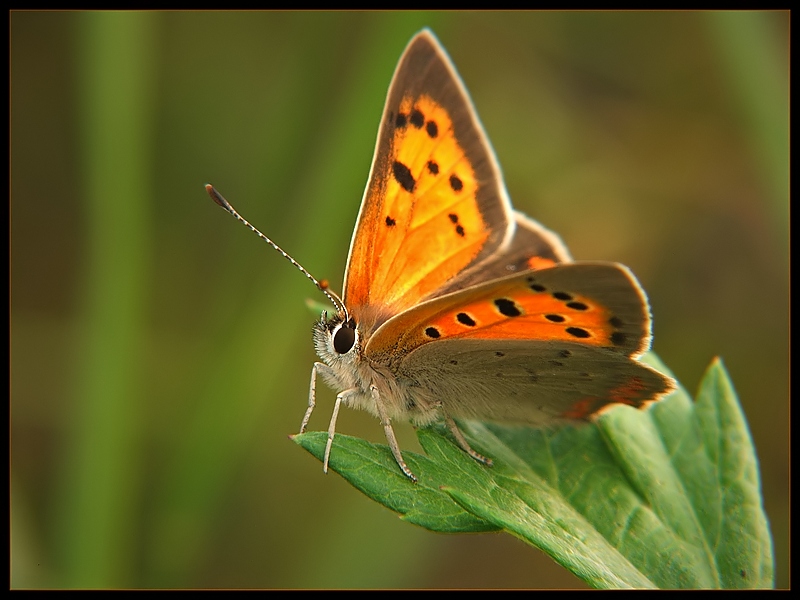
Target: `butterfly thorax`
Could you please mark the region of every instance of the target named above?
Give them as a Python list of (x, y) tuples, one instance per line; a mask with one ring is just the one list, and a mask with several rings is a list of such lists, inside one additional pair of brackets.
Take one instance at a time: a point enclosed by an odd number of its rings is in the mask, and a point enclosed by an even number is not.
[(376, 388), (388, 416), (392, 419), (410, 420), (421, 427), (440, 419), (439, 403), (428, 390), (415, 384), (411, 381), (399, 378), (386, 365), (372, 361), (365, 356), (363, 350), (364, 341), (358, 324), (352, 319), (345, 320), (339, 315), (328, 318), (324, 314), (314, 325), (313, 338), (316, 352), (328, 369), (321, 369), (319, 373), (328, 386), (338, 392), (346, 392), (344, 404), (353, 408), (365, 410), (379, 417), (371, 387)]

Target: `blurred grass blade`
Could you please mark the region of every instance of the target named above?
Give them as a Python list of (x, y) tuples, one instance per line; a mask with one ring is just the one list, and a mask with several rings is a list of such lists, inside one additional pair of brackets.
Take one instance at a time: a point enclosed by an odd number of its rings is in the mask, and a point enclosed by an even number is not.
[[(750, 138), (755, 160), (761, 169), (762, 179), (771, 196), (780, 233), (788, 232), (789, 170), (789, 123), (788, 54), (782, 60), (781, 55), (785, 50), (775, 33), (776, 24), (770, 11), (707, 11), (706, 15), (712, 40), (716, 42), (718, 60), (742, 120), (744, 132)], [(782, 244), (788, 243), (788, 235), (781, 235)]]
[(81, 286), (82, 319), (76, 355), (79, 364), (70, 427), (63, 458), (58, 521), (60, 525), (57, 542), (63, 578), (57, 586), (97, 588), (132, 585), (136, 526), (141, 491), (140, 456), (143, 348), (150, 262), (150, 221), (152, 133), (154, 128), (153, 91), (155, 68), (153, 45), (157, 13), (92, 12), (79, 14), (79, 105), (82, 136), (81, 166), (85, 183), (83, 195), (88, 222), (85, 270)]

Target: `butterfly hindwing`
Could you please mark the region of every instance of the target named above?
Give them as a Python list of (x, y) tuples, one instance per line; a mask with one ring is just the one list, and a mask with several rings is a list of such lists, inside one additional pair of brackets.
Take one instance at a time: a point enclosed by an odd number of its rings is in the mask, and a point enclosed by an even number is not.
[(451, 339), (423, 346), (410, 353), (398, 368), (398, 377), (421, 383), (441, 405), (441, 410), (452, 417), (536, 425), (549, 424), (561, 419), (585, 419), (611, 404), (620, 403), (638, 407), (667, 393), (673, 388), (672, 381), (645, 365), (608, 349), (561, 341), (467, 340)]

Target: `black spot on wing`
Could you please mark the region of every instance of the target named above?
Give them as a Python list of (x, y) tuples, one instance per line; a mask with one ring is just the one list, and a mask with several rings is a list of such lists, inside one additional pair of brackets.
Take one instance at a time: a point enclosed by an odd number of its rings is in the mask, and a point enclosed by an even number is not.
[(502, 315), (509, 317), (516, 317), (521, 315), (523, 313), (521, 311), (514, 302), (515, 301), (505, 298), (499, 298), (494, 300), (494, 304)]
[(430, 338), (435, 339), (440, 338), (441, 334), (437, 328), (432, 326), (425, 328), (425, 335)]
[(574, 310), (584, 311), (589, 309), (588, 308), (588, 307), (585, 303), (576, 301), (572, 301), (567, 303), (566, 306)]
[(469, 327), (472, 327), (476, 326), (476, 322), (471, 316), (463, 312), (457, 314), (456, 318), (458, 322)]
[(430, 138), (436, 138), (438, 134), (438, 128), (437, 124), (433, 121), (428, 121), (426, 125), (426, 130)]
[(526, 277), (526, 280), (530, 289), (535, 292), (540, 293), (546, 291), (547, 287), (537, 282), (533, 276)]
[(575, 327), (569, 327), (565, 329), (567, 333), (577, 338), (581, 339), (590, 338), (590, 333), (583, 328)]
[(459, 224), (459, 220), (458, 215), (454, 213), (449, 213), (448, 217), (452, 223), (456, 225), (455, 230), (459, 236), (464, 237), (465, 235), (465, 231), (462, 225)]
[(415, 188), (416, 182), (408, 167), (404, 164), (398, 161), (394, 161), (393, 166), (393, 173), (396, 181), (409, 193), (413, 192)]

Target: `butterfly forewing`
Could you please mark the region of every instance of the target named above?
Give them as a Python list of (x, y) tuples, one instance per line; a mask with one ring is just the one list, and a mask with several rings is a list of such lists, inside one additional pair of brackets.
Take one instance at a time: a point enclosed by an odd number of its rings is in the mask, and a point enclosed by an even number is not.
[(345, 278), (344, 301), (357, 320), (360, 314), (372, 313), (377, 323), (439, 293), (460, 274), (483, 261), (509, 240), (513, 232), (513, 217), (496, 162), (467, 94), (445, 53), (428, 32), (423, 32), (412, 40), (401, 59), (391, 86), (382, 118), (372, 169), (352, 241)]
[[(423, 345), (436, 346), (446, 339), (544, 341), (582, 344), (607, 349), (627, 357), (636, 357), (650, 346), (650, 321), (649, 310), (641, 288), (626, 267), (612, 263), (567, 263), (536, 271), (529, 271), (475, 286), (425, 302), (392, 318), (381, 326), (370, 339), (364, 352), (369, 359), (397, 366), (404, 355)], [(535, 346), (531, 345), (531, 354), (535, 355)]]

